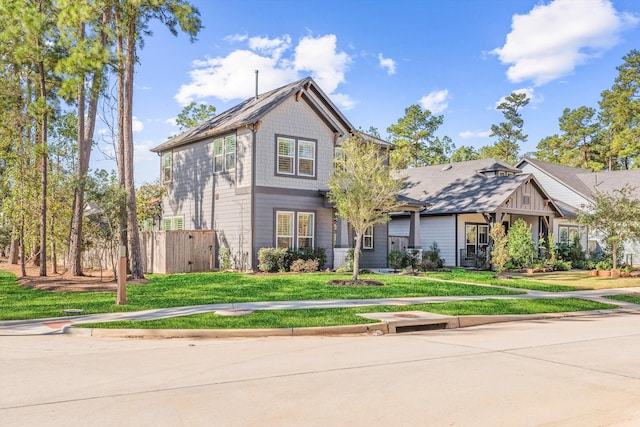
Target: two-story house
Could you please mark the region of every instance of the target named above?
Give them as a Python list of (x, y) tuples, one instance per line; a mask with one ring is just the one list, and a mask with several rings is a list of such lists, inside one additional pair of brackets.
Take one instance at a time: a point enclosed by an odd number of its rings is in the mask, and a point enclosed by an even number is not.
[[(247, 270), (256, 269), (258, 250), (263, 247), (308, 248), (324, 248), (328, 259), (327, 266), (334, 266), (334, 245), (336, 230), (344, 230), (326, 196), (336, 145), (355, 131), (351, 124), (311, 78), (305, 78), (274, 90), (255, 96), (152, 149), (161, 157), (161, 178), (166, 188), (163, 204), (162, 229), (216, 230), (216, 248), (228, 247), (236, 269)], [(374, 228), (367, 240), (370, 244), (363, 253), (363, 267), (371, 266), (372, 260), (383, 259), (386, 266), (387, 244), (387, 226), (381, 225)], [(339, 241), (345, 242), (344, 233), (338, 233)]]

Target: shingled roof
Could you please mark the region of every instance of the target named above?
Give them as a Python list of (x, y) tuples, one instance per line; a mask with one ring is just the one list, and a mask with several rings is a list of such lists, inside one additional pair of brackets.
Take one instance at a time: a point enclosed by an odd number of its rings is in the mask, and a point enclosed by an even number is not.
[[(531, 180), (538, 190), (548, 198), (545, 192), (531, 174), (524, 174), (518, 169), (496, 159), (482, 159), (478, 160), (407, 169), (401, 172), (405, 177), (405, 186), (401, 194), (411, 198), (421, 200), (428, 205), (428, 213), (436, 214), (495, 212), (525, 181)], [(502, 171), (515, 173), (513, 175), (499, 176), (487, 172)]]
[(619, 189), (628, 184), (634, 187), (633, 195), (640, 199), (640, 169), (631, 170), (607, 171), (594, 172), (590, 170), (546, 162), (526, 158), (519, 163), (526, 162), (546, 173), (584, 197), (588, 199), (592, 199), (596, 191), (610, 193), (614, 190)]
[[(344, 129), (352, 133), (353, 127), (310, 76), (273, 90), (248, 99), (237, 105), (215, 116), (201, 124), (182, 133), (151, 149), (152, 152), (162, 152), (180, 146), (247, 126), (254, 126), (267, 114), (274, 108), (292, 96), (297, 96), (307, 102), (310, 106), (334, 132), (342, 135)], [(316, 96), (309, 96), (309, 92)]]

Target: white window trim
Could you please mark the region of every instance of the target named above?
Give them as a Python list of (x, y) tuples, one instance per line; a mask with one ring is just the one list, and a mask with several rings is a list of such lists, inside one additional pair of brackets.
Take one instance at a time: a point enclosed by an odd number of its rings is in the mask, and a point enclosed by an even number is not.
[[(306, 138), (283, 135), (276, 135), (276, 146), (275, 167), (276, 175), (309, 179), (315, 179), (317, 175), (317, 159), (318, 155), (317, 150), (318, 147), (317, 140)], [(293, 141), (293, 155), (284, 155), (280, 154), (279, 146), (281, 140)], [(306, 144), (311, 144), (313, 147), (313, 158), (300, 157), (300, 147), (301, 143)], [(313, 168), (312, 174), (305, 174), (300, 172), (300, 160), (310, 160), (313, 164), (312, 168)], [(292, 162), (292, 172), (280, 170), (280, 165), (279, 158), (290, 158)]]
[[(213, 156), (213, 169), (214, 173), (220, 173), (236, 170), (237, 155), (236, 157), (237, 149), (237, 140), (236, 135), (228, 135), (218, 138), (214, 139), (212, 144)], [(227, 143), (229, 139), (233, 139), (234, 152), (227, 152)], [(233, 154), (234, 158), (233, 164), (231, 167), (227, 167), (227, 157)], [(219, 142), (221, 146), (222, 150), (220, 153), (216, 153), (216, 143)], [(217, 170), (217, 159), (220, 159), (221, 168)]]
[[(294, 249), (300, 249), (299, 240), (301, 238), (311, 238), (311, 244), (310, 248), (315, 248), (316, 238), (315, 240), (316, 230), (316, 212), (283, 210), (276, 210), (275, 215), (274, 233), (275, 237), (274, 247), (278, 247), (278, 240), (281, 238), (291, 238), (292, 245), (287, 248)], [(290, 215), (292, 220), (292, 236), (278, 234), (278, 219), (280, 215)], [(299, 218), (303, 215), (310, 215), (312, 219), (312, 226), (309, 230), (311, 234), (309, 235), (300, 235), (298, 227), (300, 221)]]
[[(362, 248), (366, 250), (370, 250), (374, 249), (374, 226), (370, 226), (365, 232), (363, 235)], [(367, 244), (367, 238), (371, 239), (370, 240), (370, 244)]]
[[(163, 183), (171, 182), (173, 177), (173, 151), (163, 152), (161, 157), (162, 169), (162, 177)], [(166, 166), (166, 159), (169, 159), (168, 164)]]

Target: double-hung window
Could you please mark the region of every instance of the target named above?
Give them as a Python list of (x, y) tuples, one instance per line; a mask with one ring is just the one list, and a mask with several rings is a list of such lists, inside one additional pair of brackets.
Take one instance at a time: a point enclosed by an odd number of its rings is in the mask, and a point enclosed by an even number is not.
[(276, 247), (281, 248), (290, 248), (294, 249), (313, 248), (315, 244), (315, 214), (310, 212), (276, 211)]
[(276, 173), (280, 175), (285, 175), (312, 178), (316, 176), (316, 141), (292, 137), (278, 136), (276, 149), (277, 153), (276, 166)]
[(169, 151), (162, 154), (162, 182), (170, 182), (172, 178), (172, 153), (173, 152)]
[(221, 172), (234, 170), (236, 162), (236, 138), (234, 134), (223, 138), (218, 138), (213, 141), (214, 159), (214, 172)]
[(369, 226), (366, 230), (363, 236), (363, 241), (362, 248), (366, 250), (370, 250), (374, 248), (374, 235), (373, 226)]

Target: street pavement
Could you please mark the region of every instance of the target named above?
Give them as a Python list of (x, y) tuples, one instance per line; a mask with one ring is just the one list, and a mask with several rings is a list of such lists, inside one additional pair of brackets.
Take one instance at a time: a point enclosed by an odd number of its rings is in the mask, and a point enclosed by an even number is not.
[(380, 335), (214, 339), (145, 339), (99, 338), (60, 334), (41, 336), (0, 336), (0, 423), (1, 427), (38, 426), (394, 426), (606, 426), (629, 427), (640, 424), (640, 312), (633, 312), (493, 324), (466, 328)]

